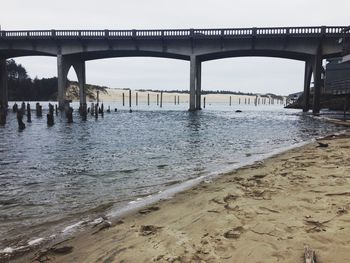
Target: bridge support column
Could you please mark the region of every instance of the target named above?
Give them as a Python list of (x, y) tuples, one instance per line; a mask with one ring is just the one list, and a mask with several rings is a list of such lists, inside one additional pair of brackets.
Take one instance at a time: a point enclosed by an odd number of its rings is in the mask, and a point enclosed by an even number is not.
[(7, 78), (6, 59), (0, 59), (0, 104), (6, 107), (7, 109), (8, 103), (8, 93)]
[(196, 110), (200, 110), (202, 109), (201, 106), (201, 61), (197, 61), (196, 70), (197, 70), (196, 75)]
[(189, 107), (189, 111), (195, 111), (196, 109), (196, 84), (197, 66), (197, 60), (196, 56), (191, 56), (190, 61), (190, 97), (189, 101), (190, 103)]
[(323, 85), (322, 84), (322, 76), (321, 78), (322, 70), (322, 54), (320, 51), (320, 47), (319, 50), (316, 55), (315, 58), (313, 70), (314, 82), (314, 87), (313, 106), (313, 113), (314, 115), (318, 115), (320, 111), (321, 105), (320, 106), (321, 89)]
[(67, 85), (67, 77), (71, 64), (69, 63), (67, 58), (66, 58), (62, 55), (58, 55), (57, 58), (58, 79), (58, 99), (59, 109), (63, 111), (65, 103), (66, 96), (65, 96)]
[(83, 106), (86, 104), (86, 81), (86, 70), (85, 61), (80, 62), (74, 63), (73, 62), (73, 67), (76, 73), (79, 85), (79, 89), (80, 105)]
[(308, 112), (310, 109), (310, 86), (312, 74), (312, 62), (310, 61), (306, 61), (305, 64), (304, 83), (303, 103), (303, 112)]

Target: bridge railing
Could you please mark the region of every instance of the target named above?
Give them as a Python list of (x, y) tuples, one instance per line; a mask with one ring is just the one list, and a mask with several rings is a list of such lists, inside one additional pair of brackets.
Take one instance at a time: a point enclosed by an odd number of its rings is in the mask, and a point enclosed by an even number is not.
[(46, 30), (24, 31), (0, 31), (0, 39), (16, 39), (31, 38), (35, 39), (56, 38), (64, 39), (77, 38), (95, 39), (106, 38), (116, 39), (133, 38), (190, 38), (211, 38), (215, 37), (224, 38), (264, 37), (275, 36), (307, 36), (319, 36), (323, 35), (328, 36), (337, 36), (341, 37), (346, 35), (350, 37), (350, 30), (346, 31), (347, 27), (337, 26), (327, 27), (324, 26), (320, 27), (300, 27), (250, 28), (237, 28), (215, 29), (185, 29), (163, 30)]

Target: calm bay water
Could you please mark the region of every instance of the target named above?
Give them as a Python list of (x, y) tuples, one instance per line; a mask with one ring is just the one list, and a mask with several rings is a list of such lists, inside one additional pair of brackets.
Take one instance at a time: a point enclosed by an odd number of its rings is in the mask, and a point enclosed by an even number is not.
[[(341, 130), (341, 128), (301, 114), (300, 111), (282, 109), (282, 105), (268, 106), (260, 106), (236, 105), (231, 107), (219, 104), (209, 106), (203, 111), (191, 113), (186, 110), (188, 105), (163, 105), (163, 109), (142, 105), (134, 108), (134, 112), (130, 113), (119, 105), (110, 104), (113, 112), (97, 120), (90, 115), (85, 123), (74, 112), (74, 124), (67, 124), (65, 118), (57, 116), (53, 127), (46, 127), (46, 117), (38, 118), (32, 113), (32, 123), (26, 123), (27, 127), (24, 131), (18, 131), (15, 113), (10, 112), (6, 126), (0, 128), (0, 251), (5, 248), (26, 245), (29, 240), (48, 236), (61, 231), (66, 226), (80, 221), (123, 208), (131, 201), (163, 191), (188, 180), (231, 169), (248, 160), (258, 159), (261, 155), (330, 133)], [(235, 109), (241, 109), (243, 113), (236, 113)], [(114, 112), (116, 106), (120, 107), (119, 112)]]

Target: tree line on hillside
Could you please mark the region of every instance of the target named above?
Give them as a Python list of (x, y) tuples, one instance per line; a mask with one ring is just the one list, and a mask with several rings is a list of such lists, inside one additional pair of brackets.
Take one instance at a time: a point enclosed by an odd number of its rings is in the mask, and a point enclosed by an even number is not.
[[(58, 86), (58, 82), (57, 77), (47, 78), (43, 78), (41, 79), (37, 78), (31, 79), (28, 75), (26, 69), (20, 64), (18, 64), (12, 59), (7, 60), (6, 64), (8, 76), (8, 95), (10, 101), (44, 101), (57, 100)], [(99, 90), (106, 93), (106, 87), (102, 87), (94, 85), (87, 84), (85, 88), (86, 88), (86, 93), (89, 98), (95, 99), (95, 90)], [(79, 94), (78, 83), (75, 81), (68, 81), (68, 86), (72, 87), (70, 90), (74, 99), (79, 98)]]
[(6, 64), (8, 75), (8, 92), (9, 100), (18, 101), (24, 101), (37, 100), (41, 101), (54, 100), (57, 98), (57, 77), (50, 78), (46, 78), (38, 79), (39, 78), (31, 79), (28, 75), (26, 69), (20, 64), (18, 64), (12, 59), (7, 60)]

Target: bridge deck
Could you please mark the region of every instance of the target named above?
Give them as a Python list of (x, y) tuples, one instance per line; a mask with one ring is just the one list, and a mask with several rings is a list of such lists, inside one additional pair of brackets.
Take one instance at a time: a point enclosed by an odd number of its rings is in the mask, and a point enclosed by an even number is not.
[(0, 31), (0, 39), (44, 39), (48, 38), (63, 39), (73, 39), (77, 38), (88, 39), (99, 39), (104, 38), (119, 39), (142, 38), (140, 39), (175, 38), (237, 38), (260, 37), (274, 37), (278, 36), (285, 37), (287, 36), (292, 37), (332, 36), (337, 37), (350, 36), (350, 32), (345, 26), (334, 26), (330, 27), (323, 26), (319, 27), (279, 27), (249, 28), (236, 28), (214, 29), (183, 29), (161, 30), (78, 30), (42, 30), (20, 31)]

